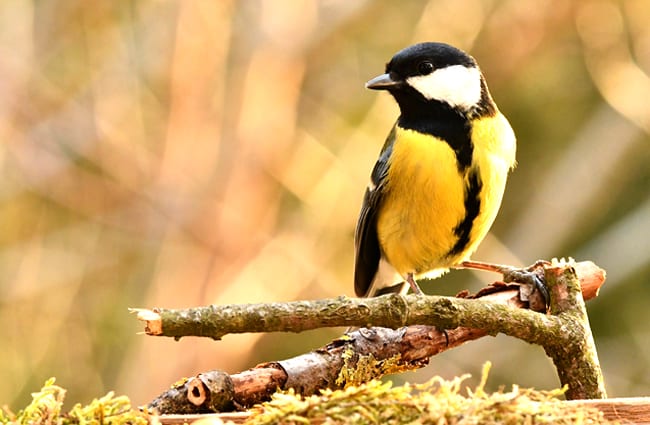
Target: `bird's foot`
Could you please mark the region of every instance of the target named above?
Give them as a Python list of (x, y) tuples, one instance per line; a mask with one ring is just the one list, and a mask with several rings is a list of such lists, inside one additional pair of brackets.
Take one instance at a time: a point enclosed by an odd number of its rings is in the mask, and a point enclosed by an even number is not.
[[(418, 295), (424, 295), (424, 293), (419, 286), (415, 280), (413, 273), (408, 273), (406, 277), (406, 281), (410, 286), (414, 293)], [(446, 329), (443, 329), (436, 326), (436, 329), (442, 333), (445, 337), (446, 347), (449, 347), (449, 335)]]
[(510, 266), (487, 263), (471, 261), (465, 261), (460, 264), (460, 267), (474, 269), (496, 272), (502, 274), (504, 282), (509, 283), (513, 282), (527, 285), (530, 289), (527, 293), (523, 294), (528, 302), (536, 291), (540, 294), (544, 305), (544, 309), (548, 309), (550, 305), (550, 297), (548, 288), (545, 282), (544, 273), (544, 267), (551, 263), (545, 260), (538, 260), (533, 265), (523, 268), (518, 268)]
[(440, 331), (445, 337), (446, 346), (448, 349), (450, 340), (449, 339), (449, 335), (446, 329), (442, 329), (437, 327), (435, 328)]
[(544, 304), (544, 310), (547, 310), (550, 305), (550, 298), (549, 291), (544, 278), (544, 271), (542, 267), (546, 262), (540, 263), (539, 261), (534, 264), (526, 268), (510, 268), (503, 271), (504, 282), (509, 283), (514, 282), (526, 285), (530, 288), (526, 296), (529, 303), (533, 303), (534, 295), (536, 291), (540, 294)]

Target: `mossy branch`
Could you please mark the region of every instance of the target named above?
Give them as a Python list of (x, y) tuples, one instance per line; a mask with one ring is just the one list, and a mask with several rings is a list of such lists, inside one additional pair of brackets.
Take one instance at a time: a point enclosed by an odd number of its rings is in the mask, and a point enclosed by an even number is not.
[[(139, 319), (146, 322), (145, 331), (148, 335), (173, 337), (177, 339), (186, 336), (209, 337), (218, 340), (227, 334), (259, 332), (299, 332), (326, 327), (381, 327), (396, 328), (417, 324), (435, 326), (442, 329), (453, 329), (460, 326), (483, 329), (492, 335), (503, 333), (534, 344), (540, 344), (546, 329), (556, 329), (561, 325), (558, 317), (538, 314), (524, 308), (528, 304), (515, 305), (511, 302), (483, 302), (479, 300), (455, 297), (408, 295), (391, 294), (373, 298), (351, 298), (343, 296), (330, 299), (274, 303), (215, 305), (182, 309), (131, 309)], [(593, 284), (601, 285), (605, 277), (599, 281), (593, 277), (603, 271), (589, 261), (574, 265), (581, 273), (580, 279), (586, 283), (585, 290), (594, 293)]]
[[(510, 392), (502, 388), (492, 394), (485, 390), (490, 364), (485, 363), (479, 385), (471, 390), (463, 384), (468, 375), (447, 380), (437, 377), (421, 384), (396, 386), (376, 380), (347, 387), (343, 390), (324, 390), (317, 395), (305, 396), (289, 391), (274, 394), (271, 400), (247, 411), (212, 414), (189, 413), (157, 416), (151, 411), (134, 409), (126, 396), (117, 396), (111, 392), (84, 405), (77, 403), (69, 410), (63, 410), (66, 390), (55, 384), (54, 378), (49, 379), (40, 391), (32, 392), (32, 401), (22, 409), (13, 412), (7, 405), (0, 408), (0, 424), (53, 424), (60, 425), (103, 424), (164, 425), (241, 423), (250, 424), (281, 424), (328, 423), (334, 421), (342, 423), (377, 422), (384, 424), (441, 423), (471, 423), (492, 424), (515, 423), (591, 424), (620, 423), (650, 423), (650, 399), (641, 397), (600, 400), (563, 401), (558, 398), (564, 390), (541, 391), (522, 388), (514, 384)], [(223, 388), (223, 373), (200, 377), (207, 388)], [(205, 391), (193, 384), (188, 387), (191, 400), (196, 402), (205, 397)], [(215, 397), (206, 405), (213, 409), (225, 399), (228, 391), (222, 391)]]
[[(330, 300), (252, 305), (216, 306), (182, 310), (138, 310), (139, 318), (147, 321), (147, 333), (176, 337), (198, 335), (219, 338), (227, 333), (259, 331), (300, 331), (322, 326), (377, 325), (386, 326), (358, 330), (315, 351), (288, 360), (263, 364), (242, 373), (231, 375), (226, 393), (232, 394), (232, 400), (224, 398), (225, 404), (247, 406), (265, 399), (276, 388), (300, 388), (302, 393), (309, 394), (324, 387), (337, 388), (345, 365), (359, 366), (356, 362), (363, 358), (373, 358), (383, 366), (370, 370), (371, 377), (389, 373), (385, 367), (408, 369), (425, 365), (429, 357), (470, 340), (501, 332), (543, 346), (556, 365), (562, 384), (568, 385), (567, 398), (605, 398), (603, 381), (582, 300), (595, 297), (604, 280), (604, 271), (590, 262), (569, 263), (557, 263), (543, 268), (551, 291), (551, 315), (541, 314), (525, 309), (528, 303), (521, 300), (518, 285), (496, 284), (480, 291), (473, 299), (426, 296), (391, 296), (359, 300), (342, 297)], [(173, 393), (164, 393), (149, 406), (159, 409), (178, 394), (197, 393), (196, 388), (204, 385), (201, 375), (184, 383), (189, 388)], [(201, 412), (205, 407), (201, 398), (189, 400)], [(421, 323), (396, 331), (388, 330), (413, 323)], [(222, 391), (206, 387), (206, 401), (210, 400), (210, 391)], [(353, 354), (354, 363), (348, 363), (349, 353)], [(446, 334), (437, 330), (436, 326), (448, 330)]]
[(597, 353), (576, 271), (572, 266), (567, 267), (555, 267), (546, 269), (546, 279), (549, 284), (551, 303), (550, 315), (558, 319), (560, 326), (547, 330), (541, 343), (547, 353), (552, 359), (556, 367), (561, 383), (569, 387), (566, 395), (569, 400), (584, 399), (601, 399), (607, 397), (602, 373), (598, 359)]

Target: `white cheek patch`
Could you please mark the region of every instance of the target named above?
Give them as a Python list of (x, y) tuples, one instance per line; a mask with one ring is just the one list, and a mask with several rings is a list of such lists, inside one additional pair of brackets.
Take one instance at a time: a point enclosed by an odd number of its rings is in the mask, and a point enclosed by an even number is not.
[(459, 107), (466, 110), (476, 105), (479, 101), (481, 97), (481, 75), (479, 70), (473, 67), (469, 68), (461, 65), (455, 65), (439, 69), (430, 74), (410, 77), (405, 80), (408, 84), (422, 94), (426, 99), (431, 100), (433, 99), (445, 102), (454, 107)]

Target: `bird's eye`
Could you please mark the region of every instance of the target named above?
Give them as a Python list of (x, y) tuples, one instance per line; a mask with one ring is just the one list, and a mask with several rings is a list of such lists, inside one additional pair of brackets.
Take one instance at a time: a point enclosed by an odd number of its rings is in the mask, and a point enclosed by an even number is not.
[(433, 63), (425, 61), (418, 64), (418, 72), (422, 75), (427, 75), (432, 73), (434, 69)]

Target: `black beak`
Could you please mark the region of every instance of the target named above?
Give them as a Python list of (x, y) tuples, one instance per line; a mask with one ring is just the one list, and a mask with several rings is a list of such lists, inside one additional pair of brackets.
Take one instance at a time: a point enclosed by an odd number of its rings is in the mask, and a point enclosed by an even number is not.
[(378, 76), (366, 82), (365, 87), (369, 89), (380, 90), (388, 90), (392, 88), (395, 88), (403, 84), (403, 81), (399, 80), (394, 80), (389, 73), (387, 73)]

